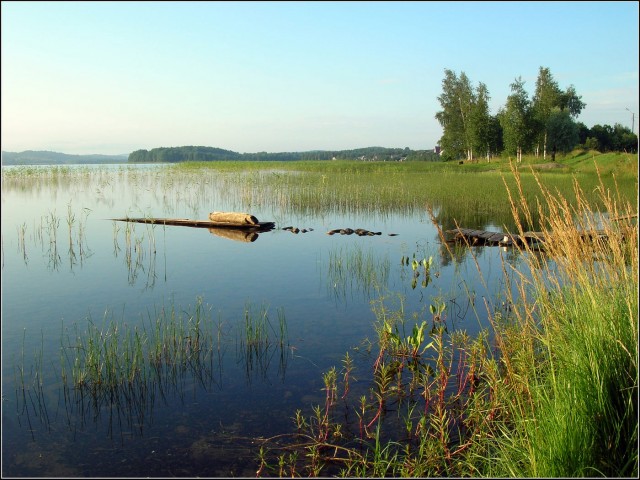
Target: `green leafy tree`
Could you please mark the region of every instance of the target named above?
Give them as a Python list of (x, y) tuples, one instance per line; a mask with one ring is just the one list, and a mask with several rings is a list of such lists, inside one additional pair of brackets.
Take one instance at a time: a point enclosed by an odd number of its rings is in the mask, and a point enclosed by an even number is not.
[(532, 101), (532, 126), (533, 126), (536, 144), (536, 156), (539, 156), (539, 147), (541, 143), (543, 147), (543, 158), (546, 159), (547, 147), (547, 135), (548, 137), (547, 125), (554, 109), (558, 107), (562, 93), (548, 68), (540, 67), (538, 76), (536, 82), (536, 86)]
[(581, 122), (577, 122), (578, 129), (579, 135), (579, 144), (585, 144), (590, 132), (588, 127), (583, 123)]
[(492, 155), (497, 155), (504, 150), (503, 138), (503, 131), (502, 127), (500, 123), (499, 115), (492, 115), (489, 120), (488, 131), (489, 145), (489, 149)]
[(523, 150), (527, 149), (531, 140), (531, 104), (524, 86), (524, 82), (520, 76), (511, 84), (511, 89), (512, 93), (508, 96), (505, 107), (501, 112), (499, 116), (501, 125), (503, 130), (503, 138), (505, 150), (508, 154), (515, 154), (518, 162), (522, 161)]
[(469, 132), (470, 141), (472, 149), (471, 154), (475, 151), (485, 153), (487, 161), (489, 161), (492, 153), (491, 146), (491, 117), (488, 103), (490, 99), (488, 89), (484, 83), (479, 83), (475, 95), (475, 101), (473, 104), (470, 117)]
[(565, 154), (571, 151), (579, 141), (579, 131), (578, 127), (567, 110), (562, 110), (555, 108), (551, 113), (546, 125), (547, 136), (548, 142), (552, 152), (552, 161), (555, 161), (556, 151), (560, 151)]
[(442, 94), (438, 97), (442, 110), (437, 112), (435, 117), (443, 128), (443, 134), (440, 140), (443, 158), (447, 160), (462, 158), (470, 159), (473, 155), (473, 149), (470, 129), (471, 116), (474, 100), (474, 93), (469, 80), (463, 71), (458, 78), (455, 72), (445, 68), (445, 76), (442, 82)]
[(443, 109), (436, 113), (435, 117), (440, 123), (443, 129), (443, 134), (440, 140), (444, 160), (450, 160), (464, 158), (468, 161), (473, 161), (475, 152), (481, 152), (489, 159), (492, 153), (498, 153), (494, 148), (500, 143), (492, 136), (496, 134), (489, 108), (490, 95), (487, 86), (481, 82), (476, 89), (463, 71), (459, 76), (453, 71), (447, 69), (442, 83), (443, 91), (438, 99)]
[(612, 150), (612, 141), (613, 129), (608, 125), (602, 125), (596, 124), (591, 128), (589, 136), (597, 142), (597, 149), (601, 152), (606, 152)]
[(624, 126), (619, 123), (616, 123), (613, 128), (612, 135), (612, 150), (622, 152), (637, 153), (638, 139), (637, 135), (633, 134), (629, 128)]
[(587, 149), (594, 150), (599, 150), (599, 146), (598, 141), (596, 138), (592, 137), (587, 137), (585, 140), (584, 144)]
[[(580, 96), (576, 93), (575, 87), (571, 84), (564, 92), (560, 89), (549, 69), (544, 67), (540, 67), (535, 90), (532, 101), (532, 127), (535, 140), (535, 152), (538, 157), (541, 144), (543, 148), (543, 158), (547, 158), (548, 134), (548, 130), (549, 120), (556, 110), (566, 111), (574, 119), (578, 117), (585, 105)], [(582, 144), (586, 138), (586, 136), (581, 139)]]
[(638, 149), (638, 136), (632, 132), (629, 128), (617, 123), (612, 127), (609, 125), (602, 125), (596, 124), (589, 130), (588, 135), (587, 142), (585, 142), (585, 146), (601, 152), (618, 151), (620, 152), (637, 153)]
[(560, 95), (559, 102), (559, 106), (561, 110), (567, 110), (570, 115), (574, 119), (578, 117), (586, 105), (581, 99), (582, 97), (576, 94), (575, 86), (571, 85)]

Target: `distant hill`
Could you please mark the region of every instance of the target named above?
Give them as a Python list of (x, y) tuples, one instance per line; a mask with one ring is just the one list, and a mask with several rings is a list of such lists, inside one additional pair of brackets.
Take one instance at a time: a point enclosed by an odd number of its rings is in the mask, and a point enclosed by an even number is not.
[(148, 151), (143, 149), (132, 152), (128, 157), (128, 161), (136, 163), (143, 162), (161, 163), (165, 162), (202, 161), (237, 160), (241, 160), (242, 154), (235, 152), (214, 147), (196, 146), (182, 146), (180, 147), (161, 147), (152, 149)]
[(37, 165), (92, 164), (119, 163), (126, 163), (128, 159), (128, 154), (116, 155), (103, 155), (99, 154), (79, 155), (73, 155), (50, 151), (35, 151), (29, 150), (21, 152), (8, 152), (2, 151), (2, 165)]
[(368, 147), (348, 150), (317, 150), (298, 152), (287, 152), (271, 153), (267, 152), (241, 153), (214, 147), (196, 146), (182, 146), (178, 147), (161, 147), (148, 150), (137, 150), (129, 154), (113, 155), (92, 154), (88, 155), (75, 155), (49, 151), (37, 151), (29, 150), (21, 152), (2, 152), (2, 165), (52, 165), (85, 164), (140, 163), (172, 163), (188, 161), (293, 161), (316, 160), (407, 161), (439, 161), (440, 157), (431, 150), (412, 150), (405, 148)]
[(440, 157), (431, 150), (422, 150), (416, 151), (404, 148), (369, 147), (349, 150), (331, 151), (319, 150), (299, 152), (284, 152), (270, 153), (266, 152), (248, 153), (240, 153), (213, 147), (195, 146), (183, 146), (179, 147), (162, 147), (149, 150), (138, 150), (131, 153), (128, 160), (133, 163), (146, 162), (162, 162), (205, 161), (293, 161), (316, 160), (347, 160), (380, 161), (394, 161), (411, 160), (434, 161), (440, 160)]

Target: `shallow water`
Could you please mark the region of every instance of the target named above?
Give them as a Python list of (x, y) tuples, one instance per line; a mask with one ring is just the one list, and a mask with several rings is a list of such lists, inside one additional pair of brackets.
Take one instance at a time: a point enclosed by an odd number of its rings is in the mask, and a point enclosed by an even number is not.
[[(428, 319), (429, 305), (437, 299), (447, 304), (446, 319), (450, 328), (464, 329), (473, 335), (486, 325), (486, 303), (498, 309), (505, 285), (501, 265), (512, 254), (497, 248), (474, 249), (475, 261), (468, 251), (459, 253), (456, 262), (446, 256), (437, 231), (424, 210), (396, 214), (353, 211), (318, 215), (281, 208), (275, 203), (248, 204), (246, 192), (230, 177), (239, 173), (210, 172), (197, 179), (173, 174), (163, 166), (126, 166), (66, 168), (40, 167), (47, 175), (7, 175), (3, 166), (2, 205), (2, 474), (8, 476), (254, 476), (257, 466), (257, 440), (293, 430), (293, 413), (324, 402), (322, 373), (339, 364), (348, 350), (365, 372), (372, 359), (361, 348), (364, 339), (375, 340), (373, 302), (384, 296), (392, 308), (401, 295), (406, 309)], [(216, 340), (215, 352), (200, 371), (185, 369), (164, 386), (127, 399), (104, 396), (98, 400), (63, 388), (61, 350), (64, 339), (85, 331), (90, 323), (104, 327), (110, 320), (140, 328), (164, 308), (189, 318), (200, 301)], [(248, 242), (200, 228), (113, 222), (112, 218), (147, 216), (204, 219), (213, 211), (248, 211), (263, 221), (276, 221), (276, 228)], [(247, 310), (258, 316), (266, 312), (275, 334), (280, 317), (286, 320), (287, 335), (283, 346), (274, 342), (259, 358), (242, 349)], [(435, 258), (429, 285), (412, 285), (413, 271), (401, 258)], [(328, 230), (349, 227), (381, 232), (375, 236), (327, 235)], [(309, 230), (294, 235), (286, 226)], [(251, 173), (253, 181), (264, 173)], [(360, 389), (366, 389), (364, 372)]]

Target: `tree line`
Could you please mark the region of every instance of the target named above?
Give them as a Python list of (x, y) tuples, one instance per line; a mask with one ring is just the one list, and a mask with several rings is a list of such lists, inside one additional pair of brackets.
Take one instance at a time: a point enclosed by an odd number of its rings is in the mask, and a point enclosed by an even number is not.
[(213, 147), (199, 146), (182, 146), (178, 147), (160, 147), (149, 150), (141, 149), (130, 153), (127, 161), (139, 163), (150, 162), (156, 163), (194, 161), (293, 161), (316, 160), (351, 160), (374, 161), (440, 161), (439, 156), (431, 150), (412, 150), (407, 147), (403, 148), (368, 147), (356, 149), (336, 151), (326, 151), (322, 150), (298, 152), (288, 152), (270, 153), (266, 152), (248, 153), (240, 153)]
[(442, 94), (437, 98), (442, 109), (434, 115), (444, 130), (440, 144), (442, 160), (462, 160), (473, 161), (479, 158), (489, 159), (500, 154), (513, 155), (521, 162), (523, 153), (532, 153), (545, 159), (550, 155), (553, 161), (557, 152), (566, 153), (579, 146), (604, 152), (609, 151), (637, 152), (638, 138), (631, 130), (619, 124), (612, 126), (595, 125), (590, 129), (576, 119), (586, 106), (572, 84), (562, 90), (548, 68), (540, 67), (533, 95), (530, 99), (524, 87), (525, 82), (518, 76), (510, 86), (511, 91), (504, 106), (493, 116), (489, 110), (490, 95), (487, 86), (481, 82), (474, 87), (464, 71), (459, 74), (445, 68), (445, 76), (442, 82)]

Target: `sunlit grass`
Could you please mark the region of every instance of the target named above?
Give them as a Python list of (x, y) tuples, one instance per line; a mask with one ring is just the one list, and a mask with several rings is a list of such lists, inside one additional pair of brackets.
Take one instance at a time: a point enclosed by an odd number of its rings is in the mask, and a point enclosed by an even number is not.
[[(576, 180), (570, 196), (544, 185), (538, 175), (533, 176), (542, 193), (534, 209), (523, 194), (523, 177), (514, 170), (515, 188), (507, 187), (514, 222), (521, 233), (535, 215), (546, 239), (544, 256), (523, 245), (521, 253), (525, 268), (504, 262), (504, 275), (515, 280), (514, 289), (504, 292), (510, 307), (506, 310), (489, 310), (491, 328), (473, 339), (463, 331), (447, 332), (445, 305), (436, 301), (429, 306), (430, 319), (405, 312), (401, 296), (399, 305), (390, 309), (385, 298), (374, 304), (377, 339), (370, 347), (372, 354), (370, 372), (330, 369), (323, 377), (327, 394), (325, 405), (317, 405), (307, 419), (298, 410), (290, 443), (282, 443), (287, 435), (268, 440), (260, 451), (260, 474), (375, 476), (478, 476), (501, 477), (638, 476), (638, 262), (637, 197), (631, 202), (617, 190), (607, 188), (600, 177), (596, 190), (599, 200), (594, 203)], [(353, 373), (368, 384), (368, 394), (339, 403), (333, 393), (341, 388), (347, 398)], [(586, 231), (599, 233), (590, 239), (584, 237)]]

